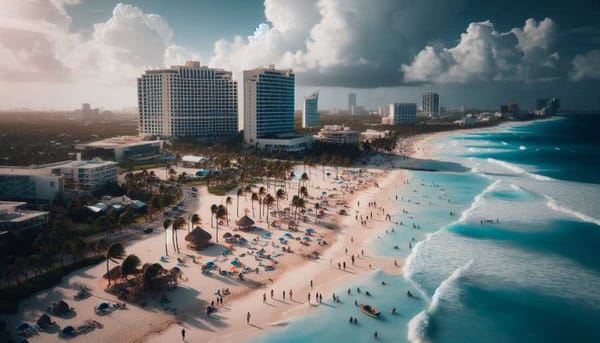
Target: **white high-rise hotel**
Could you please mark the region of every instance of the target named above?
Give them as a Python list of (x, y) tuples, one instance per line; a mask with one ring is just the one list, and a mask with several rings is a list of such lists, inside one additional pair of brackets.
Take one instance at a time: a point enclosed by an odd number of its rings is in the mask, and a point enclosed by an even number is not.
[(319, 126), (320, 120), (320, 115), (318, 111), (318, 102), (319, 92), (315, 91), (309, 96), (304, 99), (302, 115), (302, 128), (308, 128), (315, 127)]
[(138, 80), (139, 134), (143, 136), (154, 135), (168, 137), (192, 136), (201, 137), (212, 137), (237, 134), (238, 130), (237, 82), (232, 80), (232, 72), (200, 66), (199, 62), (186, 62), (185, 66), (173, 66), (169, 69), (147, 70)]
[(270, 65), (268, 68), (258, 68), (244, 71), (244, 141), (249, 144), (257, 144), (257, 139), (274, 137), (284, 134), (292, 134), (294, 130), (295, 81), (295, 76), (291, 69), (279, 70)]

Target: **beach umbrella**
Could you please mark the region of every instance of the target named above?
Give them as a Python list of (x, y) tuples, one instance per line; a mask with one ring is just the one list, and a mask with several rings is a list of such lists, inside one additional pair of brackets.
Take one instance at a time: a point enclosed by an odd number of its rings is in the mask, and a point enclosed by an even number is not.
[(63, 314), (69, 311), (70, 309), (69, 305), (64, 301), (62, 300), (52, 306), (51, 312), (55, 314)]
[(102, 303), (100, 303), (97, 307), (98, 310), (105, 310), (109, 308), (111, 306), (108, 303), (104, 302)]
[(302, 239), (305, 241), (309, 241), (312, 239), (310, 237), (306, 236), (305, 235)]
[(312, 228), (307, 228), (306, 231), (308, 233), (313, 233), (316, 231)]
[(237, 267), (233, 266), (229, 269), (233, 272), (236, 272), (237, 271)]
[(226, 232), (222, 237), (225, 239), (232, 237), (232, 234), (230, 232)]
[(62, 329), (62, 333), (67, 335), (71, 335), (73, 334), (75, 330), (73, 326), (66, 326), (66, 327)]
[(266, 232), (264, 233), (263, 233), (262, 237), (265, 238), (271, 238), (272, 234), (270, 232)]
[(283, 235), (289, 238), (293, 238), (293, 235), (290, 233), (286, 233)]

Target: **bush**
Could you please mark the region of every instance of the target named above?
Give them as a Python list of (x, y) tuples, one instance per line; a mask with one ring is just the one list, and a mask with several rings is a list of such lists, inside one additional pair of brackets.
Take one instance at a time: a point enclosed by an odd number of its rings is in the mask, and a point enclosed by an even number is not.
[(228, 184), (224, 184), (215, 186), (210, 186), (208, 189), (209, 193), (211, 193), (217, 195), (222, 196), (226, 195), (229, 191), (237, 187), (238, 185), (234, 183), (226, 183)]
[(39, 291), (55, 286), (61, 282), (64, 276), (78, 269), (100, 263), (106, 258), (102, 255), (98, 255), (91, 257), (85, 258), (72, 264), (57, 268), (35, 277), (29, 279), (20, 284), (6, 287), (0, 290), (0, 313), (17, 313), (19, 301)]

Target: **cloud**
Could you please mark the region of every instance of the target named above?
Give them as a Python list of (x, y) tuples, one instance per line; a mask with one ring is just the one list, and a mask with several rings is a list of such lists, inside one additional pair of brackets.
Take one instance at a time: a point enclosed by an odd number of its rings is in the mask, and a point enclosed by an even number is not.
[(403, 84), (402, 74), (398, 69), (400, 63), (407, 60), (442, 28), (452, 21), (464, 0), (433, 1), (386, 0), (374, 1), (348, 0), (281, 1), (265, 0), (266, 22), (259, 25), (254, 33), (248, 37), (237, 36), (232, 40), (219, 40), (215, 45), (213, 57), (210, 64), (237, 71), (262, 65), (271, 64), (292, 68), (296, 71), (299, 84), (328, 86), (371, 87)]
[(575, 81), (579, 81), (587, 79), (590, 80), (600, 80), (600, 49), (595, 49), (589, 51), (584, 54), (576, 55), (572, 62), (573, 69), (570, 75), (571, 80)]
[(427, 46), (419, 52), (410, 64), (403, 64), (401, 69), (404, 73), (404, 81), (411, 82), (455, 83), (502, 81), (529, 81), (546, 79), (557, 75), (556, 65), (559, 58), (559, 54), (551, 49), (556, 39), (557, 27), (549, 17), (540, 22), (530, 18), (526, 22), (523, 28), (515, 28), (508, 32), (498, 32), (491, 21), (471, 23), (465, 32), (461, 34), (460, 40), (456, 46), (449, 48), (433, 45)]

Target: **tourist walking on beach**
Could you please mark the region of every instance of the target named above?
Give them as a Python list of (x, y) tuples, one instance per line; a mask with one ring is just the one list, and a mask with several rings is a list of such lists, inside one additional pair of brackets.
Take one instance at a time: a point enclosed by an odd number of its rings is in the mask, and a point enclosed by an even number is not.
[(181, 333), (183, 342), (184, 340), (185, 342), (185, 336), (186, 332), (184, 328), (182, 328)]
[(249, 325), (251, 317), (251, 313), (249, 312), (247, 312), (247, 322)]
[(292, 300), (293, 294), (293, 292), (291, 288), (289, 291), (289, 296), (290, 300)]

